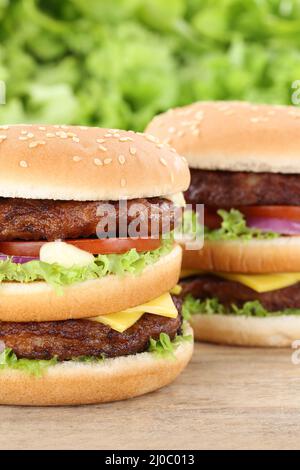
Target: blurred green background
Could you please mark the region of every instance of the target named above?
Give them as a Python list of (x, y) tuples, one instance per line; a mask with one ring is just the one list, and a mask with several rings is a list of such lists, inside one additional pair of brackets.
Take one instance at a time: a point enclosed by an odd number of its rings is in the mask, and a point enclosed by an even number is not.
[(170, 107), (204, 99), (245, 99), (257, 102), (290, 103), (291, 83), (300, 77), (300, 0), (43, 0), (0, 0), (0, 79), (7, 83), (7, 104), (0, 106), (0, 123), (35, 122), (98, 125), (142, 130), (152, 116)]

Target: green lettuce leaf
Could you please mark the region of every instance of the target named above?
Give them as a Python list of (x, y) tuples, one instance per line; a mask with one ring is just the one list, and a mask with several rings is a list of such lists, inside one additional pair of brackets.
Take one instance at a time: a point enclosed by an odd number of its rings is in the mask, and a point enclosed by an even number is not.
[(221, 209), (217, 211), (218, 215), (222, 218), (221, 226), (220, 228), (211, 230), (205, 227), (205, 239), (210, 241), (229, 240), (233, 240), (270, 239), (276, 238), (280, 236), (278, 233), (272, 232), (263, 232), (259, 229), (247, 227), (245, 218), (243, 214), (239, 211), (235, 209), (228, 211)]
[(150, 338), (149, 352), (153, 353), (160, 358), (164, 357), (171, 358), (176, 358), (174, 353), (178, 345), (182, 343), (187, 341), (189, 342), (193, 340), (192, 336), (185, 333), (186, 327), (185, 321), (182, 328), (182, 334), (175, 337), (173, 341), (170, 338), (166, 333), (160, 333), (159, 339), (157, 340)]
[(251, 317), (264, 317), (286, 315), (300, 315), (300, 309), (292, 308), (284, 309), (280, 311), (274, 311), (270, 312), (264, 308), (262, 304), (258, 301), (246, 301), (241, 308), (232, 303), (230, 308), (225, 307), (217, 298), (210, 298), (202, 300), (196, 299), (190, 294), (185, 297), (183, 304), (182, 313), (185, 320), (189, 320), (192, 315), (196, 314), (213, 315), (211, 314), (235, 315)]
[(140, 273), (144, 268), (158, 261), (160, 257), (166, 255), (171, 251), (173, 244), (172, 236), (167, 240), (163, 240), (161, 246), (156, 250), (145, 252), (138, 252), (133, 249), (124, 254), (118, 254), (100, 255), (96, 256), (94, 262), (87, 266), (82, 267), (74, 266), (70, 268), (66, 268), (56, 264), (50, 264), (36, 260), (23, 264), (19, 264), (13, 263), (10, 259), (5, 261), (0, 261), (0, 282), (7, 281), (12, 281), (26, 283), (37, 281), (45, 281), (54, 287), (58, 292), (62, 293), (62, 287), (89, 280), (103, 277), (110, 274), (122, 276), (128, 273), (136, 275)]
[(14, 352), (10, 348), (6, 348), (0, 355), (0, 371), (6, 368), (17, 370), (39, 377), (42, 376), (45, 371), (51, 366), (57, 364), (57, 359), (53, 358), (49, 360), (39, 360), (23, 359), (25, 358), (18, 359)]

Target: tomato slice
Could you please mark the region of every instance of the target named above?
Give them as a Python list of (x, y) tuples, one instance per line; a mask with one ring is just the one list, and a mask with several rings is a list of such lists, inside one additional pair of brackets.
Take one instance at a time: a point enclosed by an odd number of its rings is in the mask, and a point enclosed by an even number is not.
[(300, 206), (251, 206), (247, 207), (246, 205), (242, 207), (236, 207), (241, 212), (247, 217), (253, 217), (276, 218), (295, 221), (300, 222)]
[(217, 214), (217, 210), (216, 209), (212, 209), (208, 207), (204, 207), (204, 225), (210, 229), (215, 229), (220, 227), (222, 218)]
[[(94, 254), (122, 254), (134, 248), (139, 252), (146, 251), (151, 251), (157, 249), (161, 245), (161, 241), (158, 239), (147, 239), (139, 238), (135, 239), (127, 238), (111, 238), (107, 239), (89, 239), (65, 240), (65, 242), (69, 243), (81, 249)], [(5, 241), (0, 243), (0, 252), (10, 256), (20, 256), (39, 257), (40, 247), (47, 242), (44, 241)]]

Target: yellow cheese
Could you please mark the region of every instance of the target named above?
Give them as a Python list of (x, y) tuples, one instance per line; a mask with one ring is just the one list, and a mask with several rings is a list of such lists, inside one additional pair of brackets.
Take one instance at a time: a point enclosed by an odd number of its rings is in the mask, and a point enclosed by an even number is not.
[(176, 318), (178, 314), (177, 310), (169, 293), (167, 293), (147, 303), (119, 312), (106, 315), (101, 315), (97, 317), (93, 317), (88, 320), (90, 320), (99, 322), (109, 326), (113, 329), (119, 332), (123, 332), (129, 328), (139, 320), (145, 312), (156, 315), (172, 318)]
[(283, 273), (261, 274), (244, 274), (232, 273), (218, 272), (206, 273), (203, 271), (194, 269), (192, 270), (182, 270), (180, 278), (182, 279), (189, 276), (205, 274), (210, 274), (226, 279), (239, 282), (244, 285), (249, 287), (259, 293), (269, 292), (290, 286), (300, 281), (300, 273)]
[(96, 321), (104, 324), (109, 326), (113, 329), (121, 333), (129, 328), (134, 324), (141, 318), (144, 313), (143, 311), (137, 312), (130, 312), (123, 311), (125, 312), (120, 312), (107, 315), (103, 315), (96, 317), (91, 318), (88, 320)]
[(249, 287), (259, 293), (267, 292), (287, 287), (296, 283), (300, 280), (300, 273), (286, 273), (264, 274), (253, 274), (249, 275), (245, 274), (239, 274), (225, 273), (213, 273), (220, 277), (234, 281), (240, 282), (240, 283)]
[(183, 269), (181, 270), (180, 279), (182, 279), (191, 276), (203, 274), (205, 274), (205, 272), (200, 270), (194, 269)]

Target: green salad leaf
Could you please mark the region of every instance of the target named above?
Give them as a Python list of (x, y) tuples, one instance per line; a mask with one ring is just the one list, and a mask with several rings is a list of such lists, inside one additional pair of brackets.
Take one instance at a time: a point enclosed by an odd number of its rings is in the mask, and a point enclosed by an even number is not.
[(53, 358), (49, 360), (36, 360), (21, 358), (20, 360), (10, 348), (5, 348), (0, 355), (0, 371), (6, 368), (17, 370), (39, 377), (51, 366), (57, 364), (57, 359)]
[(174, 352), (177, 346), (184, 342), (188, 341), (189, 342), (193, 340), (192, 336), (185, 332), (187, 326), (184, 321), (182, 328), (182, 335), (177, 335), (172, 341), (167, 333), (160, 333), (159, 339), (157, 340), (150, 338), (149, 352), (154, 353), (157, 357), (161, 358), (162, 357), (175, 358)]
[(0, 261), (0, 282), (7, 281), (14, 281), (23, 283), (27, 283), (37, 281), (45, 281), (52, 286), (59, 292), (62, 292), (61, 288), (76, 283), (103, 277), (110, 274), (113, 274), (121, 276), (127, 273), (137, 275), (146, 267), (158, 261), (160, 257), (166, 255), (171, 251), (173, 244), (172, 234), (168, 239), (162, 240), (161, 246), (155, 250), (144, 252), (138, 252), (134, 249), (122, 254), (116, 254), (100, 255), (96, 256), (94, 262), (87, 266), (82, 267), (74, 266), (70, 268), (66, 268), (56, 264), (50, 264), (36, 260), (21, 264), (14, 263), (9, 259), (5, 261)]
[(211, 315), (215, 314), (230, 315), (236, 315), (250, 317), (264, 317), (286, 315), (300, 315), (300, 309), (292, 308), (284, 309), (280, 311), (274, 311), (270, 312), (264, 308), (262, 304), (258, 301), (246, 301), (241, 308), (232, 303), (230, 308), (226, 307), (216, 298), (210, 298), (202, 300), (196, 299), (189, 293), (184, 299), (182, 311), (184, 319), (189, 320), (193, 315), (198, 314)]
[(245, 218), (243, 214), (239, 211), (235, 209), (228, 211), (221, 209), (217, 211), (218, 215), (222, 218), (221, 226), (220, 228), (211, 230), (205, 227), (205, 239), (210, 241), (229, 240), (234, 240), (269, 239), (273, 239), (281, 236), (277, 233), (273, 232), (264, 232), (260, 230), (255, 228), (251, 228), (247, 227)]
[[(0, 0), (0, 80), (5, 80), (7, 87), (6, 106), (0, 106), (0, 123), (41, 122), (56, 124), (98, 125), (128, 129), (142, 130), (153, 116), (172, 107), (183, 105), (199, 100), (222, 100), (235, 99), (259, 102), (290, 104), (292, 90), (291, 85), (299, 76), (299, 37), (300, 5), (298, 0), (116, 0), (70, 0), (66, 1), (16, 0)], [(63, 102), (65, 106), (56, 106)]]

